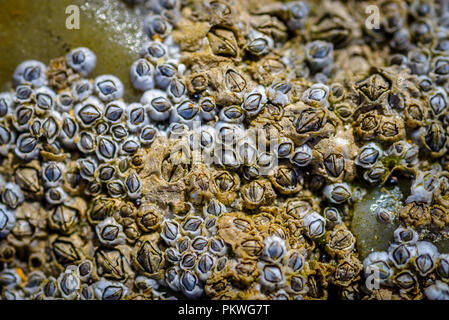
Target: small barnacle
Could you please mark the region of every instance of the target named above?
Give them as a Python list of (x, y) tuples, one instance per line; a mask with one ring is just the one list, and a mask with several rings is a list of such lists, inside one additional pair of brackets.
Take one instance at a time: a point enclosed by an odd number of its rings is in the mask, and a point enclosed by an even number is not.
[(425, 291), (426, 297), (430, 300), (448, 300), (449, 298), (449, 286), (445, 283), (441, 281), (437, 280), (434, 284), (426, 288)]
[(181, 232), (190, 236), (193, 237), (200, 235), (201, 231), (201, 226), (203, 222), (203, 219), (199, 217), (195, 216), (190, 216), (192, 217), (187, 217), (181, 225)]
[(417, 284), (418, 284), (416, 276), (410, 271), (408, 270), (404, 270), (394, 275), (393, 281), (401, 290), (406, 291), (412, 290)]
[(150, 62), (155, 63), (160, 59), (166, 58), (168, 54), (168, 50), (165, 44), (161, 42), (157, 41), (147, 41), (142, 47), (140, 52), (141, 56), (149, 60)]
[(160, 89), (164, 90), (168, 87), (170, 83), (172, 78), (176, 77), (178, 74), (182, 73), (183, 65), (178, 65), (176, 61), (172, 60), (168, 60), (157, 64), (154, 78), (156, 86)]
[(326, 235), (326, 249), (332, 256), (337, 255), (343, 257), (350, 253), (354, 248), (356, 240), (353, 234), (342, 225), (344, 224), (339, 224), (331, 231)]
[(64, 204), (60, 204), (51, 211), (48, 216), (49, 228), (60, 231), (64, 234), (68, 234), (72, 233), (75, 229), (81, 218), (81, 213), (77, 208), (69, 206)]
[(57, 280), (59, 291), (64, 298), (69, 300), (77, 298), (77, 291), (79, 290), (81, 283), (78, 272), (76, 266), (68, 266), (64, 272), (60, 274)]
[(336, 267), (335, 271), (333, 275), (333, 282), (340, 286), (347, 286), (351, 283), (355, 282), (360, 278), (359, 275), (362, 266), (358, 260), (358, 259), (352, 257), (348, 257), (343, 259)]
[(81, 75), (86, 76), (95, 68), (97, 59), (95, 54), (89, 49), (84, 47), (80, 47), (72, 50), (66, 55), (66, 59), (67, 65), (75, 71), (80, 73)]
[(373, 271), (378, 272), (378, 279), (381, 284), (387, 282), (389, 278), (393, 275), (393, 270), (388, 263), (389, 259), (388, 253), (384, 252), (372, 252), (364, 259), (363, 264), (365, 275), (367, 277), (371, 275)]
[(280, 267), (278, 265), (274, 264), (273, 265), (269, 264), (265, 264), (259, 261), (258, 265), (261, 272), (260, 282), (262, 286), (271, 291), (275, 289), (283, 286), (285, 282), (285, 277), (282, 272)]
[(331, 184), (326, 186), (323, 191), (323, 193), (326, 197), (331, 203), (339, 204), (347, 201), (351, 198), (352, 194), (352, 192), (350, 186), (346, 183), (334, 183), (336, 184)]
[(329, 73), (327, 71), (333, 62), (333, 44), (331, 43), (319, 40), (308, 42), (305, 47), (305, 52), (306, 58), (313, 72), (320, 72)]
[(125, 242), (125, 235), (122, 230), (124, 228), (113, 219), (115, 218), (109, 217), (104, 220), (95, 226), (97, 236), (101, 243), (110, 246), (114, 246), (126, 243)]
[(297, 171), (293, 168), (289, 166), (282, 166), (284, 165), (276, 167), (274, 175), (269, 177), (272, 184), (277, 191), (282, 194), (293, 194), (301, 190), (302, 186), (302, 180)]
[(381, 157), (382, 159), (383, 153), (383, 152), (381, 148), (375, 143), (372, 142), (365, 145), (361, 148), (359, 153), (355, 161), (356, 164), (364, 168), (372, 168)]
[(306, 214), (304, 218), (303, 219), (303, 223), (307, 233), (311, 238), (318, 238), (325, 234), (326, 228), (325, 230), (326, 223), (325, 219), (322, 216), (315, 212), (311, 212), (313, 213)]
[(250, 210), (256, 209), (262, 205), (268, 205), (272, 203), (275, 198), (275, 194), (271, 186), (271, 184), (264, 180), (256, 180), (242, 186), (240, 190), (241, 196), (242, 194), (243, 205)]
[(39, 143), (37, 139), (31, 135), (26, 133), (22, 133), (17, 139), (16, 145), (15, 148), (15, 154), (20, 158), (24, 160), (26, 160), (37, 159), (39, 154)]
[(168, 245), (173, 245), (180, 236), (179, 224), (174, 221), (164, 221), (162, 228), (161, 237), (167, 244)]
[(162, 16), (157, 14), (150, 14), (145, 17), (144, 22), (144, 30), (147, 35), (150, 39), (155, 39), (155, 35), (156, 36), (163, 38), (167, 37), (171, 32), (172, 28), (171, 24)]
[(84, 100), (89, 97), (90, 97), (94, 90), (94, 86), (92, 82), (86, 79), (81, 79), (73, 83), (72, 88), (72, 94), (75, 100), (79, 102)]
[(424, 147), (430, 151), (431, 156), (438, 157), (443, 154), (446, 150), (446, 141), (447, 139), (446, 134), (440, 122), (436, 121), (432, 121), (425, 127), (425, 131), (419, 136), (420, 140)]
[(414, 262), (415, 267), (421, 276), (425, 276), (434, 270), (438, 256), (438, 251), (436, 247), (432, 243), (424, 241), (419, 241), (417, 244), (417, 251), (416, 256)]
[(232, 31), (227, 29), (221, 28), (212, 28), (207, 35), (207, 38), (212, 51), (215, 55), (235, 57), (239, 54), (239, 47), (237, 43), (236, 37)]
[(189, 270), (185, 270), (182, 274), (180, 278), (181, 290), (184, 294), (187, 297), (191, 299), (196, 299), (200, 297), (203, 293), (203, 289), (200, 285), (199, 280), (195, 273)]
[(20, 188), (17, 184), (13, 183), (10, 182), (5, 184), (3, 191), (1, 195), (1, 201), (5, 204), (12, 209), (14, 209), (22, 203), (23, 203), (25, 199), (23, 194)]
[(213, 269), (215, 265), (215, 258), (211, 255), (206, 253), (202, 255), (198, 258), (195, 266), (195, 270), (200, 280), (205, 281), (212, 275)]
[(408, 245), (402, 244), (392, 244), (388, 249), (389, 258), (397, 268), (402, 268), (408, 265), (408, 263), (412, 261), (412, 260), (416, 255), (416, 247)]
[(36, 88), (44, 86), (47, 84), (46, 71), (46, 66), (42, 63), (38, 61), (32, 60), (27, 60), (18, 65), (14, 72), (13, 77), (13, 83), (16, 88), (18, 85), (27, 84), (33, 85)]
[(312, 149), (306, 144), (296, 148), (295, 149), (291, 155), (290, 160), (292, 163), (300, 167), (304, 167), (311, 163), (311, 162), (313, 158)]
[(132, 84), (136, 89), (140, 90), (145, 91), (153, 89), (154, 85), (154, 75), (155, 69), (153, 65), (149, 61), (145, 59), (137, 59), (132, 65), (130, 69), (130, 79)]
[(0, 205), (0, 238), (3, 238), (7, 236), (12, 230), (15, 226), (16, 222), (15, 214), (13, 210), (8, 209), (5, 205), (1, 204)]
[(266, 237), (264, 240), (264, 245), (263, 252), (262, 256), (265, 260), (273, 262), (282, 260), (285, 255), (286, 255), (287, 251), (285, 244), (285, 241), (280, 238), (276, 236), (271, 236), (273, 237)]
[(243, 76), (237, 71), (231, 68), (230, 68), (225, 72), (225, 76), (224, 76), (226, 88), (235, 93), (240, 93), (246, 89), (247, 83), (247, 82)]
[(100, 300), (120, 300), (124, 298), (128, 293), (128, 288), (122, 283), (115, 281), (109, 281), (104, 279), (100, 279), (100, 280), (92, 284), (92, 285), (96, 298)]
[(123, 97), (124, 91), (123, 83), (116, 77), (112, 75), (102, 75), (95, 78), (94, 89), (95, 87), (95, 92), (101, 100), (107, 102), (119, 99)]

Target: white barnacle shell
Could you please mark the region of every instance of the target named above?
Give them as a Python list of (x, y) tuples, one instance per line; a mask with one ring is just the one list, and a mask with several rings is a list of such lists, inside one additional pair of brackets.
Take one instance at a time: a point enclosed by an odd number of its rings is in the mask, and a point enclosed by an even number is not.
[(128, 288), (123, 284), (119, 282), (106, 280), (103, 278), (91, 285), (94, 289), (94, 292), (97, 298), (101, 300), (118, 300), (122, 299), (126, 296), (128, 292)]
[(425, 276), (434, 270), (439, 255), (438, 250), (435, 245), (429, 242), (425, 241), (419, 241), (417, 244), (417, 252), (416, 256), (414, 260), (414, 264), (417, 270), (421, 276)]
[[(407, 204), (413, 202), (417, 202), (422, 203), (431, 204), (433, 200), (434, 191), (438, 189), (438, 179), (432, 179), (433, 174), (428, 172), (423, 173), (422, 171), (419, 171), (418, 174), (411, 187), (411, 192), (410, 196), (406, 199), (405, 203)], [(433, 183), (429, 184), (430, 179)]]
[(309, 104), (316, 105), (316, 104), (322, 107), (327, 108), (329, 105), (328, 99), (329, 95), (329, 87), (323, 84), (319, 83), (315, 83), (308, 89), (303, 93), (301, 100), (306, 103)]
[(11, 208), (14, 209), (22, 203), (24, 202), (25, 198), (20, 187), (16, 184), (11, 182), (9, 182), (5, 184), (4, 189), (1, 195), (1, 198), (2, 202)]
[(418, 240), (418, 234), (415, 230), (411, 228), (407, 228), (399, 227), (394, 232), (394, 239), (396, 243), (400, 244), (400, 243), (412, 245), (416, 244)]
[(64, 272), (60, 274), (57, 280), (58, 287), (61, 294), (65, 299), (69, 300), (76, 299), (78, 295), (78, 290), (80, 289), (81, 283), (79, 275), (78, 268), (73, 265), (69, 265)]
[(339, 204), (345, 202), (351, 198), (352, 194), (350, 186), (346, 183), (336, 183), (334, 184), (326, 185), (326, 186), (323, 191), (324, 196), (331, 202), (337, 204)]
[(113, 217), (108, 217), (99, 223), (95, 228), (98, 239), (104, 244), (110, 246), (114, 246), (126, 243), (126, 237), (124, 233), (123, 234), (123, 229), (122, 225), (118, 224)]
[(275, 235), (274, 235), (270, 237), (266, 237), (264, 240), (264, 249), (262, 255), (263, 258), (268, 261), (278, 261), (282, 259), (285, 255), (287, 251), (285, 244), (285, 240), (284, 240), (279, 237)]
[(370, 254), (364, 259), (363, 264), (364, 269), (365, 277), (369, 278), (370, 276), (374, 276), (374, 281), (379, 281), (379, 283), (386, 283), (393, 274), (393, 271), (388, 262), (389, 261), (389, 257), (387, 252), (381, 251), (383, 252), (374, 252)]
[(402, 268), (407, 266), (412, 260), (416, 255), (417, 249), (416, 251), (416, 246), (412, 245), (400, 244), (394, 244), (394, 243), (389, 246), (388, 251), (389, 258), (392, 263), (398, 268)]
[(186, 271), (183, 271), (180, 278), (181, 290), (186, 297), (190, 299), (198, 299), (203, 293), (203, 289), (200, 285), (199, 279), (198, 278), (194, 272), (189, 270), (184, 270)]
[(96, 55), (89, 49), (85, 47), (80, 47), (72, 50), (66, 55), (66, 61), (69, 67), (75, 71), (80, 73), (81, 75), (86, 76), (95, 68), (97, 60)]
[(285, 276), (282, 269), (281, 265), (261, 262), (258, 262), (257, 265), (261, 273), (260, 280), (260, 284), (265, 288), (270, 291), (283, 287), (285, 284)]
[(108, 102), (113, 100), (122, 99), (124, 92), (124, 88), (123, 84), (120, 79), (112, 75), (105, 74), (107, 75), (101, 75), (95, 78), (94, 84), (94, 88), (97, 95), (102, 101)]
[(355, 163), (359, 166), (365, 168), (370, 168), (374, 166), (377, 162), (383, 155), (383, 151), (382, 150), (376, 143), (372, 142), (370, 142), (362, 147), (356, 159), (355, 158)]
[(141, 58), (135, 61), (132, 65), (130, 69), (130, 78), (131, 82), (136, 89), (144, 91), (154, 89), (154, 73), (155, 69), (153, 65), (146, 59)]
[(26, 84), (30, 84), (35, 87), (39, 87), (43, 86), (47, 84), (46, 71), (46, 66), (41, 62), (34, 60), (27, 60), (18, 65), (13, 75), (13, 83), (15, 87), (19, 85)]
[(257, 114), (261, 112), (267, 102), (267, 98), (266, 91), (264, 87), (259, 85), (249, 92), (244, 95), (244, 100), (241, 106), (244, 111), (249, 118), (256, 116)]
[(306, 229), (307, 233), (310, 237), (315, 238), (321, 237), (325, 233), (326, 229), (325, 227), (326, 225), (326, 220), (321, 215), (316, 212), (312, 212), (312, 213), (306, 215), (303, 219), (304, 226)]
[(445, 283), (441, 281), (437, 280), (434, 284), (426, 288), (425, 291), (426, 297), (430, 300), (449, 300), (449, 286)]

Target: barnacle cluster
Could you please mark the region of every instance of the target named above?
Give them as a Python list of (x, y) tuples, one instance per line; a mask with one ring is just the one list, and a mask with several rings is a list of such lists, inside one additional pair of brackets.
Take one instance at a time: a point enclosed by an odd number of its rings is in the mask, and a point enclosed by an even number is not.
[[(449, 255), (435, 246), (449, 238), (448, 92), (449, 88), (449, 5), (444, 1), (410, 0), (355, 1), (187, 0), (125, 0), (128, 5), (137, 6), (147, 13), (143, 25), (148, 38), (128, 73), (132, 84), (142, 94), (138, 102), (125, 102), (123, 81), (110, 74), (89, 78), (98, 58), (91, 48), (72, 48), (65, 56), (52, 60), (48, 66), (31, 59), (18, 65), (13, 75), (13, 89), (0, 94), (0, 286), (2, 299), (328, 299), (449, 299)], [(367, 249), (362, 234), (354, 231), (353, 222), (357, 207), (373, 194), (377, 195), (366, 215), (372, 215), (380, 228), (393, 229), (384, 252)], [(378, 9), (378, 26), (367, 24), (366, 8), (371, 5)]]

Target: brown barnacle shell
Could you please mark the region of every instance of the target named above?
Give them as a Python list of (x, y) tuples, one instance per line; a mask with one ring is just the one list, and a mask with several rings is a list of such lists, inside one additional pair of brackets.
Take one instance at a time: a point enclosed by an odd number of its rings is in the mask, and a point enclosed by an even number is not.
[(131, 269), (129, 264), (130, 258), (130, 248), (125, 245), (120, 245), (113, 248), (102, 247), (98, 247), (95, 251), (94, 256), (96, 271), (99, 278), (103, 277), (107, 279), (118, 281), (125, 281), (129, 278), (131, 273)]
[(229, 273), (229, 277), (232, 284), (238, 288), (243, 289), (249, 286), (256, 281), (260, 274), (260, 272), (257, 267), (257, 261), (242, 258), (240, 259), (235, 259), (231, 260), (230, 264)]
[(222, 295), (230, 291), (232, 287), (232, 285), (230, 281), (228, 276), (222, 273), (212, 273), (212, 274), (206, 281), (204, 289), (206, 294), (212, 299), (216, 299), (220, 297), (220, 295)]
[(142, 231), (146, 233), (150, 233), (155, 231), (160, 230), (162, 219), (162, 215), (160, 211), (154, 206), (141, 206), (137, 211), (137, 216), (136, 218), (137, 224)]
[(79, 222), (84, 216), (86, 211), (87, 205), (85, 201), (81, 198), (77, 197), (70, 203), (66, 203), (60, 204), (49, 211), (48, 212), (48, 226), (52, 229), (58, 231), (63, 234), (70, 234), (74, 232)]
[(16, 251), (15, 247), (5, 242), (3, 242), (0, 246), (0, 262), (3, 263), (8, 263), (13, 261), (16, 253)]
[(359, 115), (354, 124), (355, 133), (360, 139), (365, 140), (370, 140), (376, 137), (376, 135), (381, 119), (376, 109)]
[(271, 85), (275, 80), (283, 79), (285, 76), (285, 71), (286, 67), (279, 56), (273, 55), (267, 55), (252, 65), (249, 71), (251, 74), (253, 79), (262, 85), (267, 86)]
[(449, 214), (447, 208), (437, 204), (430, 206), (430, 212), (432, 223), (437, 227), (441, 229), (444, 227), (449, 224)]
[(382, 103), (388, 92), (392, 86), (392, 81), (387, 77), (385, 73), (378, 70), (371, 70), (372, 74), (366, 78), (355, 82), (355, 88), (360, 94), (363, 100), (371, 105), (374, 103)]
[(207, 35), (208, 42), (211, 49), (214, 54), (217, 55), (235, 58), (239, 56), (239, 47), (236, 36), (232, 30), (227, 29), (219, 27), (212, 27)]
[(422, 101), (415, 99), (409, 99), (406, 104), (404, 110), (404, 118), (406, 126), (412, 128), (417, 128), (422, 126), (427, 117), (427, 109), (425, 105)]
[(202, 204), (208, 202), (212, 197), (212, 193), (210, 189), (210, 179), (209, 170), (207, 170), (205, 166), (202, 165), (192, 169), (192, 173), (187, 183), (188, 188), (187, 193), (190, 199), (193, 204)]
[(379, 124), (378, 131), (378, 137), (383, 141), (391, 143), (397, 141), (401, 139), (405, 136), (405, 132), (404, 123), (402, 119), (398, 117), (387, 117), (383, 116)]
[(295, 144), (299, 146), (311, 140), (319, 138), (327, 138), (334, 135), (339, 120), (335, 114), (327, 109), (323, 108), (316, 108), (306, 105), (302, 102), (297, 102), (297, 103), (284, 107), (284, 116), (277, 124), (280, 131), (287, 137), (293, 140)]
[(74, 264), (82, 260), (85, 254), (83, 248), (83, 243), (79, 237), (75, 233), (69, 237), (58, 236), (56, 235), (51, 235), (48, 240), (48, 248), (51, 253), (52, 257), (56, 263), (62, 266), (69, 264)]
[(299, 172), (291, 165), (279, 165), (275, 170), (274, 176), (268, 176), (273, 186), (279, 193), (287, 195), (294, 194), (301, 190), (303, 182)]
[(240, 188), (240, 179), (238, 175), (234, 173), (227, 171), (219, 171), (212, 175), (211, 180), (211, 189), (213, 193), (218, 200), (225, 205), (231, 205), (237, 197), (237, 192)]
[(165, 258), (163, 252), (160, 246), (160, 237), (158, 233), (152, 233), (152, 234), (141, 236), (137, 241), (134, 246), (131, 261), (132, 259), (132, 266), (138, 270), (143, 274), (154, 279), (160, 279), (164, 276)]
[(440, 157), (447, 152), (447, 135), (443, 126), (439, 121), (432, 121), (427, 124), (425, 128), (420, 131), (419, 140), (423, 147), (429, 151), (431, 157), (436, 158)]
[(276, 195), (272, 188), (271, 183), (264, 179), (258, 179), (260, 180), (255, 180), (241, 187), (240, 190), (243, 202), (243, 206), (249, 210), (254, 210), (261, 206), (265, 205), (269, 205), (276, 199)]
[(247, 235), (254, 235), (255, 227), (253, 221), (248, 217), (244, 214), (240, 212), (230, 213), (219, 217), (217, 223), (218, 230), (218, 234), (226, 243), (231, 245), (240, 239)]
[(66, 61), (66, 57), (61, 57), (56, 59), (52, 59), (49, 66), (47, 70), (47, 74), (48, 82), (51, 87), (54, 87), (59, 90), (69, 87), (76, 81), (80, 78), (80, 74), (74, 72), (72, 68), (68, 67)]
[(417, 227), (427, 225), (431, 222), (431, 214), (429, 206), (423, 203), (411, 202), (401, 209), (399, 211), (399, 217), (409, 226), (413, 226)]
[(237, 243), (234, 243), (233, 246), (234, 251), (237, 256), (246, 259), (257, 260), (262, 253), (264, 246), (263, 239), (259, 236), (245, 236), (239, 238)]
[(112, 216), (119, 206), (121, 202), (120, 200), (102, 195), (100, 195), (91, 200), (87, 215), (88, 220), (90, 224), (95, 225), (97, 224), (106, 218)]
[(262, 207), (260, 210), (261, 212), (252, 216), (251, 217), (252, 222), (253, 221), (256, 228), (259, 233), (259, 234), (263, 235), (267, 234), (268, 231), (271, 224), (274, 223), (275, 218), (274, 214), (270, 212), (265, 212)]
[(355, 245), (356, 239), (352, 233), (347, 228), (344, 224), (340, 224), (335, 226), (333, 230), (326, 233), (326, 250), (332, 257), (336, 256), (340, 257), (344, 257), (353, 251)]
[(348, 12), (342, 3), (334, 2), (323, 2), (319, 14), (311, 20), (307, 30), (311, 39), (316, 40), (322, 40), (332, 42), (336, 48), (343, 48), (356, 36), (361, 32), (358, 25), (352, 16), (348, 14)]
[(16, 222), (14, 227), (11, 232), (7, 236), (7, 241), (11, 244), (17, 247), (28, 246), (33, 239), (40, 238), (44, 238), (48, 235), (45, 231), (47, 226), (46, 215), (46, 211), (39, 202), (24, 202), (15, 209), (15, 214)]
[(260, 32), (267, 35), (272, 38), (276, 41), (283, 42), (288, 38), (287, 30), (288, 32), (286, 25), (274, 16), (265, 14), (258, 16), (253, 16), (250, 22), (253, 27)]
[(352, 254), (347, 256), (340, 260), (334, 271), (332, 279), (332, 283), (342, 287), (346, 287), (360, 279), (360, 272), (362, 269), (362, 265), (358, 259), (355, 255)]
[(313, 149), (314, 166), (316, 167), (315, 172), (320, 175), (327, 177), (328, 181), (335, 182), (343, 180), (346, 181), (352, 181), (355, 175), (356, 171), (355, 165), (353, 160), (357, 154), (357, 148), (353, 140), (352, 135), (344, 134), (337, 134), (334, 138), (326, 139), (322, 139)]
[(41, 166), (37, 160), (33, 160), (25, 165), (18, 166), (14, 171), (14, 177), (15, 181), (19, 186), (21, 190), (28, 199), (38, 199), (43, 196), (43, 189), (41, 175)]

